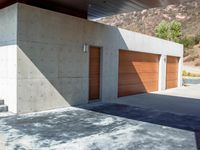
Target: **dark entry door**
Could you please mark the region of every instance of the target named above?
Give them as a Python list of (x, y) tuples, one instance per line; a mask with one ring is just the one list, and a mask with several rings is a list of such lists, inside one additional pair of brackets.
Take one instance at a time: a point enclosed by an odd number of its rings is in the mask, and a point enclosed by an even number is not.
[(100, 91), (100, 48), (96, 47), (90, 47), (89, 56), (89, 100), (95, 100), (99, 99)]

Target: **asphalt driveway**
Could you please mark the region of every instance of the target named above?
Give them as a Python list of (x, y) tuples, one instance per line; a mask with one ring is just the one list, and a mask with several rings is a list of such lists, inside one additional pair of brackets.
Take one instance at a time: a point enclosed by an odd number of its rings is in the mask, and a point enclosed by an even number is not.
[(38, 149), (80, 150), (86, 150), (91, 149), (96, 150), (109, 150), (111, 149), (120, 150), (124, 149), (145, 150), (196, 150), (199, 143), (200, 118), (191, 116), (177, 115), (170, 113), (165, 113), (151, 109), (147, 109), (131, 106), (119, 104), (97, 103), (84, 106), (80, 108), (71, 107), (64, 109), (39, 113), (35, 113), (26, 115), (4, 117), (0, 117), (0, 149), (8, 150), (29, 149), (33, 150)]

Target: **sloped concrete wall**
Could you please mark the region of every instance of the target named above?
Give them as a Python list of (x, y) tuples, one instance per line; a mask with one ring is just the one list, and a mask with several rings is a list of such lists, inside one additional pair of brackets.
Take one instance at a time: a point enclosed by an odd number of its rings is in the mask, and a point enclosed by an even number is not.
[[(132, 50), (158, 54), (164, 56), (169, 55), (181, 57), (183, 56), (183, 49), (182, 45), (166, 41), (152, 37), (108, 26), (78, 18), (22, 4), (18, 4), (18, 20), (17, 45), (18, 43), (17, 58), (18, 63), (17, 86), (18, 112), (23, 113), (50, 109), (64, 107), (71, 105), (85, 104), (88, 103), (88, 90), (89, 52), (83, 52), (83, 45), (86, 43), (93, 46), (97, 46), (101, 47), (101, 54), (102, 58), (101, 63), (101, 101), (112, 101), (117, 99), (118, 81), (118, 49)], [(165, 82), (162, 75), (160, 75), (160, 86)], [(165, 67), (161, 67), (161, 72), (166, 72)], [(165, 60), (161, 60), (165, 63), (159, 63), (165, 65), (166, 65)]]
[(0, 99), (4, 99), (5, 100), (5, 104), (8, 105), (9, 111), (16, 112), (17, 112), (17, 45), (16, 47), (17, 39), (17, 4), (8, 7), (0, 10)]

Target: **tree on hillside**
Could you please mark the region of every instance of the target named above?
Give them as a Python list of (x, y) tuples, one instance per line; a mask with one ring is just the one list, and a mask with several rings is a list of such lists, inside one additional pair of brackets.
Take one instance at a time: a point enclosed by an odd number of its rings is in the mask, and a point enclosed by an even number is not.
[(155, 28), (155, 35), (160, 38), (172, 41), (177, 42), (179, 43), (181, 39), (182, 33), (182, 26), (180, 22), (173, 20), (175, 21), (168, 22), (163, 20), (163, 21), (160, 22)]

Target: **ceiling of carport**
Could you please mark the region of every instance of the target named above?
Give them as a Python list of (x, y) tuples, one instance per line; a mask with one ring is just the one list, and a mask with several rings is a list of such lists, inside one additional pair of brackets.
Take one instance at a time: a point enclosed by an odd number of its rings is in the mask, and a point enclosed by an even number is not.
[(88, 18), (89, 18), (93, 19), (107, 16), (114, 15), (121, 13), (124, 13), (132, 11), (139, 11), (145, 9), (157, 7), (161, 7), (166, 6), (170, 4), (178, 4), (188, 2), (191, 0), (90, 0), (90, 2), (88, 10)]
[(2, 8), (14, 3), (19, 2), (38, 7), (55, 11), (83, 18), (94, 19), (117, 14), (122, 13), (124, 13), (132, 11), (136, 11), (155, 7), (160, 7), (165, 6), (171, 4), (175, 4), (182, 3), (190, 1), (191, 0), (0, 0), (0, 8)]

